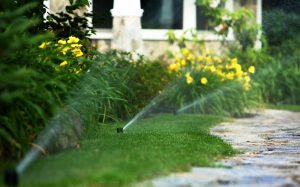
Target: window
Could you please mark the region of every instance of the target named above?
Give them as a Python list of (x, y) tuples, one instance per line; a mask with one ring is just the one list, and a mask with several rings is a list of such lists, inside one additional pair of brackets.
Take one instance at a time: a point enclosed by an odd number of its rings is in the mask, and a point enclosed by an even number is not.
[(93, 24), (94, 28), (112, 28), (112, 17), (110, 11), (113, 7), (113, 0), (94, 0), (92, 5), (94, 12), (93, 10), (94, 15), (93, 20)]
[[(195, 5), (196, 0), (140, 0), (141, 7), (144, 11), (141, 19), (142, 25), (142, 35), (144, 39), (155, 40), (163, 40), (167, 39), (166, 32), (170, 29), (172, 29), (179, 33), (185, 30), (194, 28), (200, 31), (204, 31), (206, 38), (216, 39), (215, 35), (211, 32), (213, 28), (209, 26), (210, 20), (201, 13), (201, 9)], [(93, 20), (93, 25), (97, 32), (97, 34), (91, 38), (100, 39), (98, 38), (106, 39), (110, 39), (112, 36), (112, 18), (110, 10), (113, 9), (113, 0), (89, 0), (93, 2), (92, 3), (93, 11), (95, 16)], [(226, 6), (231, 11), (233, 7), (233, 0), (228, 0)]]
[(141, 7), (144, 11), (142, 18), (142, 28), (147, 29), (182, 29), (183, 25), (183, 1), (181, 0), (141, 0)]
[(210, 17), (209, 19), (206, 15), (205, 17), (201, 11), (201, 9), (202, 8), (198, 7), (196, 9), (196, 26), (197, 30), (213, 30), (213, 28), (211, 26), (211, 22)]

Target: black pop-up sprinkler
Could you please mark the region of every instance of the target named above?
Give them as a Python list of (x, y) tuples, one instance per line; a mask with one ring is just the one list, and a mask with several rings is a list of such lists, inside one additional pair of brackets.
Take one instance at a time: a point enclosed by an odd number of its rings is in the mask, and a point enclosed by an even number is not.
[(18, 186), (19, 178), (17, 171), (14, 169), (9, 169), (5, 171), (5, 174), (4, 179), (5, 185), (10, 186)]
[(117, 133), (123, 133), (123, 128), (117, 128)]

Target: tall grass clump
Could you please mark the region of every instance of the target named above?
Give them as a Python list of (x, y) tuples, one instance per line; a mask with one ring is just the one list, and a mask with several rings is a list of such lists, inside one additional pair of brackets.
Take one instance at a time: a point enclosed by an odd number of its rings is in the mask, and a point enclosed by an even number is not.
[(178, 105), (174, 108), (182, 108), (189, 104), (193, 110), (201, 113), (218, 114), (229, 116), (240, 116), (247, 112), (247, 110), (255, 106), (259, 96), (253, 91), (255, 86), (251, 78), (255, 72), (255, 67), (251, 66), (244, 68), (242, 67), (237, 58), (231, 58), (224, 56), (217, 55), (213, 50), (204, 50), (200, 51), (200, 54), (195, 54), (190, 49), (184, 48), (176, 55), (175, 62), (169, 65), (169, 71), (177, 77), (175, 85), (171, 92), (171, 100), (173, 104)]

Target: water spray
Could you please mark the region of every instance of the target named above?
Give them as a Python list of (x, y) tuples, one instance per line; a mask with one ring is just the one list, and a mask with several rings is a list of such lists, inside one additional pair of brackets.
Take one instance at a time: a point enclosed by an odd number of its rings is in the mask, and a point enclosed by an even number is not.
[[(155, 106), (162, 100), (163, 100), (165, 95), (164, 94), (160, 94), (158, 95), (147, 105), (137, 114), (135, 115), (133, 119), (128, 122), (122, 129), (122, 133), (124, 131), (131, 125), (136, 121), (139, 119), (151, 109), (153, 109), (151, 108)], [(118, 129), (117, 131), (119, 132)]]

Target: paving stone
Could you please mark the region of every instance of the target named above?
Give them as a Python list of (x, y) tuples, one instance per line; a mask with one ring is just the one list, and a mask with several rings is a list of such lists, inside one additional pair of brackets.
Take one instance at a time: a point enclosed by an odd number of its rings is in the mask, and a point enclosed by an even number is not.
[(219, 125), (212, 129), (212, 134), (220, 137), (231, 144), (234, 148), (243, 150), (243, 154), (221, 160), (216, 163), (228, 167), (222, 168), (193, 167), (190, 172), (180, 173), (173, 173), (168, 176), (155, 179), (150, 182), (151, 186), (160, 187), (203, 187), (201, 186), (236, 187), (253, 186), (257, 187), (264, 186), (289, 187), (300, 186), (300, 113), (277, 110), (266, 110), (251, 118), (236, 119), (230, 123), (226, 122)]

